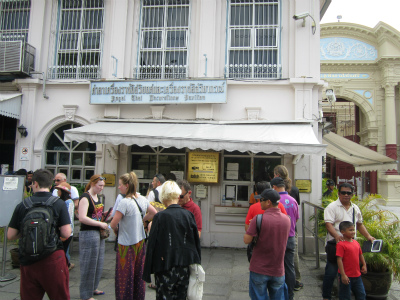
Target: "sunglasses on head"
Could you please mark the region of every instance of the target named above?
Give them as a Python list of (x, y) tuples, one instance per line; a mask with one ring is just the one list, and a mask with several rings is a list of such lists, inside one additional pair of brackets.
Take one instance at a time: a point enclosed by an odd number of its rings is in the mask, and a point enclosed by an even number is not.
[(186, 195), (187, 194), (189, 193), (187, 192), (183, 195), (178, 196), (181, 198), (179, 199), (183, 199)]
[(343, 195), (349, 195), (349, 196), (353, 194), (353, 192), (350, 192), (346, 191), (348, 192), (344, 191), (340, 191), (340, 194)]
[(105, 181), (107, 179), (105, 177), (101, 177), (101, 176), (97, 178), (92, 181), (101, 180)]

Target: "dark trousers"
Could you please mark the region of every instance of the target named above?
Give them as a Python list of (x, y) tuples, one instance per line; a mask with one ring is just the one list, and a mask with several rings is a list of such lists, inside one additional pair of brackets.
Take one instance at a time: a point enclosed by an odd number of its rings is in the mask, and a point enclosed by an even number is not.
[(285, 254), (284, 258), (285, 276), (285, 282), (287, 286), (288, 290), (289, 300), (293, 300), (294, 298), (295, 275), (294, 259), (296, 243), (295, 236), (288, 238)]
[(362, 276), (356, 277), (349, 277), (350, 281), (350, 283), (346, 285), (341, 282), (341, 275), (339, 274), (340, 285), (339, 290), (339, 299), (342, 300), (351, 300), (351, 291), (355, 295), (355, 299), (358, 300), (364, 300), (366, 299), (366, 295), (363, 283), (361, 277)]
[(331, 299), (331, 294), (334, 282), (334, 281), (337, 277), (338, 271), (338, 265), (332, 261), (327, 260), (326, 264), (324, 277), (323, 280), (323, 299)]

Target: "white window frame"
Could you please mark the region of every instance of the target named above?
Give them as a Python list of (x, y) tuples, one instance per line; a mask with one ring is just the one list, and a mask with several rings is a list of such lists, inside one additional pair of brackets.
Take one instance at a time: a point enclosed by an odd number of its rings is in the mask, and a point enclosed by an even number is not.
[[(22, 40), (26, 42), (28, 41), (29, 28), (30, 16), (31, 0), (2, 0), (0, 3), (0, 41), (18, 41)], [(15, 18), (15, 14), (24, 12), (27, 12), (26, 20), (22, 21), (27, 27), (21, 26), (21, 20)], [(8, 29), (4, 29), (2, 24), (10, 26), (16, 28)], [(17, 6), (13, 7), (6, 7), (13, 2)], [(26, 3), (26, 6), (22, 5)]]
[[(263, 2), (252, 0), (228, 0), (228, 13), (227, 17), (228, 21), (226, 44), (226, 55), (225, 78), (258, 78), (262, 79), (271, 78), (281, 78), (280, 46), (281, 6), (280, 0), (273, 2), (266, 0)], [(256, 25), (256, 6), (263, 6), (272, 7), (276, 5), (275, 24)], [(231, 15), (231, 11), (233, 7), (242, 7), (251, 6), (251, 17), (250, 24), (245, 25), (241, 24), (236, 25), (232, 24)], [(232, 45), (232, 35), (235, 30), (249, 30), (250, 35), (250, 42), (246, 45)], [(269, 29), (275, 30), (275, 38), (267, 41), (272, 41), (271, 45), (257, 45), (257, 36), (260, 30)], [(243, 58), (250, 61), (248, 64), (244, 62), (231, 63), (233, 51), (239, 53), (243, 50)], [(263, 51), (268, 60), (262, 63), (256, 62), (255, 53), (258, 51)], [(275, 56), (274, 61), (268, 61), (270, 55)], [(245, 56), (251, 55), (251, 59)]]
[[(102, 53), (104, 36), (104, 0), (98, 0), (100, 5), (97, 7), (86, 7), (86, 0), (82, 0), (82, 4), (80, 7), (64, 8), (62, 3), (69, 0), (60, 0), (57, 13), (61, 16), (57, 24), (56, 44), (56, 48), (54, 56), (54, 64), (49, 69), (48, 78), (55, 79), (96, 79), (101, 78)], [(80, 23), (73, 29), (62, 29), (63, 22), (70, 22), (71, 20), (64, 21), (63, 17), (63, 13), (68, 11), (73, 12), (80, 12), (79, 20), (76, 18), (71, 21)], [(84, 48), (85, 35), (99, 34), (98, 47)], [(85, 17), (87, 17), (91, 11), (97, 11), (101, 16), (101, 26), (97, 26), (97, 18), (93, 19), (90, 28), (85, 28)], [(69, 35), (77, 35), (76, 46), (72, 47), (61, 48), (62, 38)], [(95, 60), (88, 64), (84, 64), (82, 60), (85, 55), (96, 57)], [(73, 56), (76, 62), (64, 63), (60, 61), (62, 56), (66, 60), (68, 55)], [(90, 40), (96, 44), (96, 39)]]
[[(157, 5), (145, 5), (145, 0), (141, 0), (141, 12), (140, 29), (137, 66), (134, 69), (133, 74), (136, 79), (173, 79), (188, 78), (189, 46), (190, 38), (191, 6), (191, 0), (184, 1), (180, 4), (175, 3), (171, 4), (169, 0), (158, 0), (159, 4)], [(187, 26), (175, 26), (168, 27), (168, 9), (173, 7), (187, 8)], [(149, 7), (156, 9), (163, 9), (163, 22), (162, 27), (143, 27), (144, 19), (147, 16), (144, 12), (145, 9), (149, 9)], [(168, 47), (168, 41), (167, 37), (169, 31), (181, 31), (185, 32), (185, 46), (180, 46)], [(145, 48), (144, 36), (146, 32), (161, 32), (161, 43), (160, 47), (152, 48)], [(183, 64), (172, 64), (168, 65), (166, 62), (167, 53), (180, 52), (187, 56)], [(152, 54), (161, 55), (161, 62), (143, 65), (141, 63), (142, 56)]]

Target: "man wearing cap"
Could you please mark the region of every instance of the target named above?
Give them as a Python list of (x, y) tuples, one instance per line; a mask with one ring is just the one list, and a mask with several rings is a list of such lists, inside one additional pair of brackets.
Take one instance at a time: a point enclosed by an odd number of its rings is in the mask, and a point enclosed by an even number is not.
[(285, 280), (288, 290), (289, 300), (294, 300), (295, 275), (294, 258), (297, 241), (295, 237), (295, 233), (296, 223), (299, 218), (299, 211), (297, 201), (292, 197), (288, 193), (285, 189), (285, 184), (284, 180), (280, 177), (274, 177), (270, 183), (273, 189), (279, 193), (280, 197), (280, 203), (283, 204), (288, 215), (291, 219), (291, 223), (289, 237), (287, 242), (284, 261), (285, 269)]
[(331, 195), (334, 189), (335, 185), (334, 181), (332, 179), (328, 179), (326, 182), (326, 185), (328, 189), (323, 193), (322, 197), (327, 197)]
[(161, 193), (162, 185), (165, 181), (165, 177), (161, 174), (158, 174), (154, 175), (152, 183), (153, 189), (149, 194), (147, 197), (148, 201), (151, 202), (161, 202), (159, 198), (159, 194)]
[[(71, 186), (71, 199), (74, 203), (75, 207), (75, 212), (77, 215), (78, 204), (79, 206), (79, 194), (77, 188), (73, 186)], [(55, 185), (56, 186), (57, 186), (62, 182), (67, 182), (66, 177), (67, 176), (63, 173), (57, 173), (54, 179)], [(55, 189), (53, 191), (53, 196), (58, 196), (58, 191), (59, 190)]]
[[(261, 195), (262, 192), (266, 189), (271, 189), (271, 187), (269, 183), (265, 181), (262, 181), (257, 183), (256, 187), (257, 187), (256, 195), (254, 196), (256, 201), (258, 202), (251, 206), (250, 206), (246, 217), (245, 224), (245, 230), (246, 232), (249, 227), (250, 223), (253, 218), (259, 214), (262, 214), (266, 211), (262, 209), (260, 201)], [(285, 209), (283, 205), (279, 202), (278, 207), (282, 213), (287, 214)]]
[[(287, 215), (282, 214), (278, 206), (280, 199), (279, 193), (271, 189), (265, 189), (261, 194), (260, 202), (261, 206), (264, 211), (260, 231), (256, 245), (255, 245), (250, 263), (249, 294), (252, 300), (264, 299), (279, 300), (283, 299), (285, 278), (284, 257), (287, 243), (291, 226), (290, 221)], [(244, 236), (244, 244), (252, 243), (253, 237), (257, 236), (256, 219), (254, 218)]]

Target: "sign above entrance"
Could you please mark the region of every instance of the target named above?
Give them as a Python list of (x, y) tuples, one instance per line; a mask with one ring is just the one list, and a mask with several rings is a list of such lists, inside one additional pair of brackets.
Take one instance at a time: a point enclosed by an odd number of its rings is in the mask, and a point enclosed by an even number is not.
[(367, 79), (370, 77), (369, 74), (365, 73), (321, 73), (320, 76), (321, 79)]
[(182, 81), (92, 81), (90, 85), (90, 104), (191, 104), (214, 103), (226, 103), (226, 99), (227, 89), (225, 80), (203, 80), (187, 81)]

